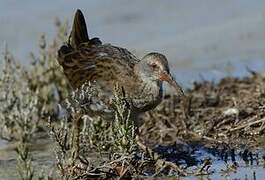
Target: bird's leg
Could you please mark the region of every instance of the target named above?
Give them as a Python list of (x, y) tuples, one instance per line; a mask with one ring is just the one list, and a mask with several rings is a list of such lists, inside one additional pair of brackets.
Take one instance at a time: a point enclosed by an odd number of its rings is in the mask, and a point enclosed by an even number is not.
[(136, 140), (138, 147), (146, 153), (147, 153), (147, 155), (153, 159), (156, 159), (154, 157), (154, 153), (151, 148), (147, 147), (140, 138), (139, 135), (136, 135)]
[(187, 176), (187, 173), (176, 164), (172, 162), (162, 159), (158, 153), (153, 151), (152, 149), (148, 147), (143, 143), (142, 144), (142, 140), (140, 140), (140, 138), (138, 135), (136, 136), (137, 144), (141, 150), (142, 149), (145, 153), (146, 152), (149, 157), (157, 163), (155, 163), (156, 169), (161, 169), (158, 172), (153, 175), (154, 176), (156, 176), (161, 173), (164, 168), (168, 167), (177, 172), (181, 175), (186, 176)]

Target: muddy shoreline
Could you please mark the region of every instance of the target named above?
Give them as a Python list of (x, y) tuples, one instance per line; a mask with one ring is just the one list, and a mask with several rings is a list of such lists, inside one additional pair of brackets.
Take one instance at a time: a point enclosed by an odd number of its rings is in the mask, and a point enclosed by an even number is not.
[[(201, 82), (195, 82), (193, 88), (186, 90), (187, 99), (180, 99), (173, 95), (167, 95), (161, 105), (153, 111), (147, 113), (144, 118), (145, 122), (141, 130), (142, 135), (147, 143), (151, 146), (160, 154), (162, 158), (186, 168), (197, 166), (199, 172), (206, 175), (216, 174), (220, 173), (220, 177), (227, 173), (241, 171), (242, 167), (263, 167), (265, 158), (264, 149), (265, 130), (264, 107), (265, 102), (264, 98), (265, 92), (265, 75), (249, 70), (249, 76), (241, 78), (227, 77), (216, 83), (207, 81)], [(217, 162), (223, 164), (223, 168), (218, 170)], [(207, 165), (203, 166), (206, 160), (212, 161)], [(210, 168), (205, 171), (204, 168)]]
[[(155, 162), (147, 151), (141, 150), (130, 158), (128, 167), (133, 168), (128, 170), (121, 176), (129, 178), (134, 177), (143, 178), (147, 176), (153, 176), (157, 177), (166, 176), (180, 176), (185, 177), (202, 176), (202, 178), (222, 178), (226, 177), (237, 178), (241, 178), (245, 177), (250, 179), (262, 177), (264, 169), (265, 157), (264, 131), (265, 127), (264, 115), (265, 93), (265, 75), (250, 71), (249, 77), (239, 78), (227, 77), (217, 83), (207, 81), (194, 83), (194, 87), (186, 90), (186, 94), (187, 98), (183, 99), (173, 95), (166, 95), (164, 101), (154, 110), (147, 113), (142, 117), (144, 122), (140, 130), (140, 137), (146, 146), (160, 157)], [(90, 174), (87, 174), (87, 178), (99, 178), (110, 177), (114, 178), (119, 175), (119, 162), (117, 161), (115, 166), (112, 166), (112, 175), (103, 175), (101, 171), (96, 171)], [(31, 152), (34, 154), (45, 151), (45, 149), (34, 149), (34, 144), (31, 140)], [(54, 154), (48, 155), (43, 153), (50, 167)], [(3, 165), (4, 161), (12, 170), (13, 158), (6, 160), (1, 160)], [(169, 166), (159, 165), (159, 171), (156, 169), (158, 160), (163, 160)], [(142, 169), (137, 173), (131, 170), (136, 169), (140, 162), (147, 164), (140, 166)], [(115, 160), (107, 158), (108, 151), (106, 151), (104, 157), (104, 162), (112, 162)], [(87, 158), (94, 160), (89, 154), (94, 154), (96, 149), (91, 148)], [(102, 165), (99, 159), (101, 155), (93, 155), (98, 163)], [(41, 142), (42, 136), (37, 135), (38, 141)], [(38, 158), (43, 159), (39, 157), (32, 162), (39, 164)], [(8, 147), (9, 142), (4, 145)], [(144, 152), (145, 159), (142, 158)], [(48, 137), (44, 134), (44, 138)], [(178, 166), (178, 170), (174, 169)]]
[[(188, 98), (180, 100), (178, 97), (168, 95), (162, 103), (156, 110), (149, 112), (145, 122), (146, 129), (148, 129), (148, 134), (145, 134), (145, 136), (155, 131), (161, 121), (162, 121), (168, 131), (164, 136), (168, 136), (165, 140), (170, 142), (170, 131), (174, 129), (175, 130), (172, 135), (183, 137), (185, 139), (190, 139), (191, 137), (185, 138), (186, 135), (194, 136), (194, 138), (201, 138), (216, 143), (225, 143), (235, 147), (241, 146), (252, 147), (265, 145), (263, 140), (265, 128), (264, 111), (265, 97), (265, 78), (264, 74), (259, 74), (255, 72), (251, 71), (249, 77), (239, 78), (228, 77), (221, 80), (217, 83), (208, 81), (197, 83), (196, 81), (193, 88), (187, 90), (186, 94)], [(156, 138), (161, 139), (164, 141), (162, 136)], [(147, 133), (144, 129), (142, 133)], [(150, 118), (155, 116), (157, 118)], [(154, 137), (156, 135), (150, 135)]]

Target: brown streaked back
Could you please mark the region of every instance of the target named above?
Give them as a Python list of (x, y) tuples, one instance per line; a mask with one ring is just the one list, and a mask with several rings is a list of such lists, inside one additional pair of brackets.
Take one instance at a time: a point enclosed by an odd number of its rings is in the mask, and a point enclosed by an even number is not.
[(89, 38), (84, 17), (81, 11), (77, 10), (74, 20), (72, 32), (69, 38), (69, 42), (61, 47), (58, 52), (58, 61), (63, 68), (65, 74), (74, 88), (80, 87), (85, 81), (91, 81), (95, 80), (102, 81), (106, 84), (113, 84), (113, 81), (122, 82), (129, 78), (133, 77), (133, 68), (135, 64), (139, 62), (139, 60), (127, 50), (123, 48), (116, 47), (109, 44), (102, 44), (100, 40), (96, 38), (89, 39)]

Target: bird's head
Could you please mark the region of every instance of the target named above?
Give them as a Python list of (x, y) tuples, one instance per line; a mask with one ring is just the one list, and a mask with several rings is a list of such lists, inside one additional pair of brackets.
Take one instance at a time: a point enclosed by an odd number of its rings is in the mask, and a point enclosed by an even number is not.
[(136, 67), (138, 72), (142, 77), (142, 78), (147, 79), (152, 81), (161, 82), (161, 83), (164, 81), (168, 82), (170, 85), (176, 89), (179, 95), (184, 95), (184, 93), (181, 87), (180, 86), (174, 79), (170, 72), (168, 63), (167, 59), (164, 55), (157, 53), (153, 53), (155, 52), (145, 55)]

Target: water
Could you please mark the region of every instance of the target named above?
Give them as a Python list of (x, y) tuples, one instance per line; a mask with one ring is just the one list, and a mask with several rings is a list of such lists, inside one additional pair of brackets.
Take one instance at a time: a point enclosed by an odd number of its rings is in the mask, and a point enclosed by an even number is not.
[[(54, 164), (55, 162), (54, 146), (49, 138), (42, 139), (44, 138), (35, 141), (29, 145), (29, 148), (31, 152), (32, 162), (32, 164), (34, 168), (35, 175), (41, 175), (42, 172), (55, 174)], [(18, 146), (18, 142), (12, 142), (10, 143), (6, 142), (8, 141), (0, 140), (0, 180), (15, 180), (19, 178), (16, 165), (17, 154), (14, 149)]]
[[(253, 162), (249, 161), (245, 161), (240, 155), (239, 157), (239, 152), (236, 152), (235, 160), (238, 165), (236, 171), (230, 171), (227, 173), (225, 172), (227, 165), (232, 165), (231, 157), (228, 157), (227, 163), (219, 157), (221, 156), (215, 153), (219, 151), (215, 149), (209, 149), (202, 146), (194, 146), (193, 149), (195, 149), (194, 153), (192, 153), (192, 157), (196, 158), (196, 162), (191, 162), (195, 164), (190, 164), (187, 170), (189, 172), (196, 172), (198, 167), (200, 167), (204, 159), (209, 158), (212, 160), (212, 164), (208, 172), (213, 172), (208, 175), (196, 176), (190, 175), (182, 178), (185, 180), (202, 179), (244, 179), (251, 180), (256, 178), (257, 180), (262, 179), (265, 175), (265, 167), (263, 162), (258, 162), (255, 158)], [(30, 146), (33, 163), (36, 175), (40, 174), (43, 172), (55, 175), (57, 170), (54, 167), (55, 160), (55, 156), (53, 152), (55, 147), (49, 138), (45, 139), (40, 139), (34, 143)], [(0, 140), (0, 180), (12, 180), (18, 179), (18, 175), (16, 169), (16, 154), (14, 150), (18, 143), (9, 143), (3, 140)], [(179, 157), (178, 153), (179, 149), (174, 149), (178, 146), (172, 145), (174, 146), (163, 147), (163, 150), (161, 147), (159, 152), (164, 154), (167, 150), (167, 155), (163, 156), (164, 159), (166, 157), (172, 160), (170, 161), (176, 162), (173, 160)], [(265, 153), (264, 148), (258, 148), (253, 154), (258, 153), (260, 157)], [(185, 167), (185, 161), (181, 161)], [(183, 145), (180, 145), (179, 148)]]
[[(173, 144), (168, 146), (156, 146), (155, 151), (159, 153), (163, 159), (181, 164), (188, 174), (188, 176), (182, 178), (186, 180), (201, 179), (248, 179), (246, 180), (254, 179), (262, 179), (265, 175), (265, 166), (264, 162), (260, 161), (261, 156), (264, 155), (264, 148), (258, 148), (251, 152), (251, 157), (249, 156), (250, 152), (249, 150), (239, 149), (233, 151), (234, 156), (232, 155), (232, 151), (226, 150), (222, 150), (214, 148), (210, 148), (200, 145)], [(206, 167), (202, 172), (207, 175), (203, 175), (193, 176), (192, 174), (197, 172), (203, 165), (206, 159), (210, 159), (211, 165), (207, 172), (210, 174), (207, 174), (205, 171)], [(236, 164), (235, 168), (226, 168), (232, 166)]]
[[(126, 47), (140, 57), (151, 51), (159, 51), (167, 56), (177, 81), (186, 86), (190, 86), (192, 81), (205, 79), (212, 80), (217, 80), (228, 75), (241, 76), (248, 74), (246, 67), (261, 72), (265, 72), (265, 0), (200, 0), (179, 0), (173, 1), (167, 0), (163, 1), (155, 0), (112, 0), (93, 0), (87, 1), (77, 0), (73, 1), (61, 0), (48, 0), (44, 1), (30, 0), (25, 1), (13, 0), (0, 0), (0, 52), (6, 42), (9, 48), (20, 61), (27, 65), (30, 51), (37, 53), (38, 39), (41, 34), (45, 33), (50, 41), (55, 35), (54, 21), (56, 16), (63, 20), (67, 18), (71, 22), (75, 11), (78, 7), (85, 13), (90, 36), (99, 36), (103, 42), (110, 42), (115, 45)], [(10, 143), (0, 140), (0, 179), (11, 178), (15, 171), (15, 153)], [(52, 164), (53, 157), (49, 147), (41, 143), (41, 148), (33, 151), (36, 156), (35, 163), (48, 165)], [(254, 166), (252, 167), (241, 167), (237, 174), (230, 173), (231, 178), (245, 178), (245, 173), (251, 180), (254, 170), (257, 177), (264, 177), (264, 171), (262, 167)], [(213, 175), (213, 179), (221, 177)]]

